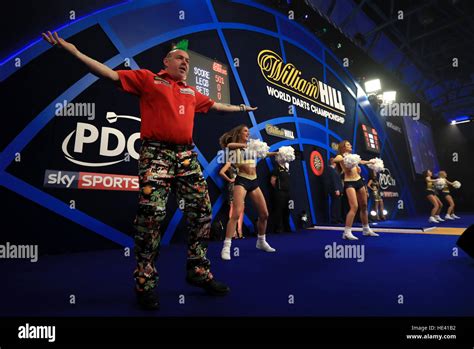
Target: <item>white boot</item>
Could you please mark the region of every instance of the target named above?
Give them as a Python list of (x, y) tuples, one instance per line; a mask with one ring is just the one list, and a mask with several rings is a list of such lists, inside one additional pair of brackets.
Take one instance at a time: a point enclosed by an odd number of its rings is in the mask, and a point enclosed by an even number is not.
[(439, 223), (439, 222), (434, 216), (430, 216), (429, 218), (429, 222), (434, 223)]
[(438, 220), (440, 222), (446, 221), (443, 219), (438, 215), (435, 216), (436, 220)]
[(353, 240), (358, 240), (358, 238), (352, 234), (351, 229), (349, 228), (345, 228), (344, 231), (342, 238), (344, 239)]
[(376, 237), (380, 235), (376, 233), (368, 226), (364, 227), (363, 228), (363, 235), (365, 236), (369, 236)]
[(452, 212), (451, 217), (457, 219), (459, 219), (462, 218), (458, 216), (453, 213)]
[(231, 239), (227, 239), (226, 237), (221, 253), (221, 258), (224, 260), (231, 260), (230, 250), (231, 248)]
[(257, 243), (256, 244), (256, 248), (262, 250), (266, 252), (275, 252), (276, 250), (269, 245), (266, 241), (265, 239), (265, 235), (258, 235)]
[(446, 219), (444, 220), (454, 220), (453, 216), (452, 218), (451, 215), (447, 214), (446, 214), (444, 218)]

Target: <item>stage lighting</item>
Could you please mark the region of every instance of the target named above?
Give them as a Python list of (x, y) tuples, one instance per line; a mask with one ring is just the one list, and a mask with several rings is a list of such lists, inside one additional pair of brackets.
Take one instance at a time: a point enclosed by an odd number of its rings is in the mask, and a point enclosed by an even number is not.
[(470, 120), (466, 120), (462, 121), (454, 121), (454, 125), (456, 125), (470, 122)]
[(376, 79), (372, 80), (365, 82), (365, 90), (367, 94), (376, 92), (380, 90), (381, 90), (381, 86), (380, 79)]
[(377, 215), (376, 211), (372, 210), (370, 212), (371, 216), (375, 217)]
[(388, 211), (384, 209), (383, 211), (383, 215), (386, 216), (388, 213)]
[(309, 223), (309, 218), (305, 210), (304, 210), (299, 213), (298, 218), (299, 227), (302, 228), (306, 228)]
[(461, 124), (463, 123), (467, 123), (471, 121), (471, 118), (468, 116), (459, 116), (451, 120), (450, 124), (453, 125)]
[(384, 103), (391, 103), (395, 101), (396, 99), (396, 91), (385, 91), (387, 92), (383, 92), (382, 99)]

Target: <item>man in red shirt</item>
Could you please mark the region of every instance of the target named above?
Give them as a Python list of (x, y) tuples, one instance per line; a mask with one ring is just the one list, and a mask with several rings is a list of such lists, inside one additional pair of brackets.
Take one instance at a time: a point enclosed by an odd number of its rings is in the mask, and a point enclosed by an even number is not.
[(115, 81), (124, 91), (140, 97), (141, 131), (142, 146), (140, 150), (139, 167), (140, 190), (138, 211), (134, 223), (136, 229), (135, 242), (135, 253), (137, 261), (137, 267), (134, 272), (137, 300), (141, 307), (152, 310), (159, 308), (159, 300), (154, 290), (158, 281), (158, 274), (154, 264), (158, 253), (161, 236), (160, 226), (166, 216), (166, 204), (170, 190), (174, 187), (179, 201), (184, 204), (184, 212), (187, 218), (189, 231), (187, 238), (188, 245), (186, 281), (190, 284), (202, 288), (212, 295), (226, 295), (230, 290), (228, 286), (215, 280), (210, 270), (210, 261), (206, 258), (207, 246), (201, 241), (210, 235), (211, 205), (208, 193), (208, 188), (193, 148), (192, 136), (195, 112), (207, 112), (211, 109), (226, 112), (248, 111), (257, 109), (242, 104), (238, 106), (218, 103), (200, 93), (185, 82), (189, 68), (189, 54), (184, 50), (175, 48), (169, 52), (163, 61), (165, 69), (156, 74), (148, 70), (123, 70), (115, 71), (82, 53), (72, 44), (59, 37), (57, 33), (49, 32), (42, 37), (51, 44), (64, 49), (85, 64), (93, 74)]

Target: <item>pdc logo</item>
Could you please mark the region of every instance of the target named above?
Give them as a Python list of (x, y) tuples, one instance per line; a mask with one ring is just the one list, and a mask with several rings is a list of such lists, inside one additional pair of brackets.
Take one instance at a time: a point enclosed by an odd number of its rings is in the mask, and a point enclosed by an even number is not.
[[(130, 157), (138, 161), (139, 155), (135, 148), (135, 143), (140, 137), (140, 132), (133, 133), (127, 138), (123, 132), (117, 128), (107, 127), (103, 127), (99, 128), (89, 123), (77, 122), (75, 130), (71, 131), (65, 138), (62, 143), (62, 150), (64, 155), (67, 160), (78, 165), (89, 167), (100, 167), (113, 165), (125, 161), (130, 161)], [(107, 112), (106, 119), (110, 124), (114, 124), (120, 119), (127, 119), (141, 122), (138, 117), (123, 115), (118, 115), (113, 112)], [(99, 146), (99, 160), (93, 162), (89, 160), (92, 157), (97, 159), (97, 155), (91, 156), (93, 144), (97, 150), (97, 143)]]
[(381, 189), (385, 190), (389, 188), (390, 187), (394, 187), (396, 186), (396, 182), (394, 178), (392, 177), (390, 172), (389, 169), (385, 168), (379, 175), (379, 180)]

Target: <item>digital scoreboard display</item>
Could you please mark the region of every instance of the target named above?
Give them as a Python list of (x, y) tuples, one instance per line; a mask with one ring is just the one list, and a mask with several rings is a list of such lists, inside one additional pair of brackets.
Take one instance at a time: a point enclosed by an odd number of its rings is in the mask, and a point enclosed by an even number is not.
[(365, 146), (367, 151), (370, 151), (374, 153), (380, 153), (380, 146), (379, 139), (377, 131), (373, 128), (367, 125), (362, 124), (362, 128), (363, 134), (365, 141)]
[(190, 64), (189, 73), (186, 82), (204, 95), (208, 96), (212, 99), (217, 102), (230, 104), (229, 79), (229, 71), (228, 66), (215, 60), (209, 58), (195, 52), (188, 50), (188, 53), (190, 57)]

